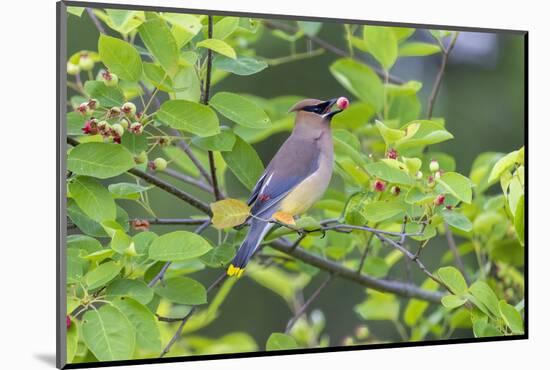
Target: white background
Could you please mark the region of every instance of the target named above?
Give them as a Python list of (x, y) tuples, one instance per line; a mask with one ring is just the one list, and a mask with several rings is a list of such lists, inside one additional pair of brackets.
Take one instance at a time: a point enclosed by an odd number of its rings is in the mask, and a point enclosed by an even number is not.
[[(0, 218), (0, 272), (1, 276), (0, 305), (1, 367), (6, 369), (19, 368), (31, 369), (54, 368), (55, 348), (55, 108), (55, 2), (51, 0), (3, 0), (0, 22), (0, 151)], [(386, 1), (340, 0), (334, 2), (307, 0), (278, 0), (274, 1), (244, 0), (163, 0), (150, 1), (126, 0), (135, 4), (331, 17), (496, 28), (529, 29), (529, 77), (530, 114), (529, 145), (530, 190), (529, 215), (529, 304), (530, 340), (520, 341), (348, 352), (142, 366), (131, 369), (167, 368), (202, 369), (237, 368), (241, 370), (253, 369), (310, 368), (350, 368), (373, 369), (385, 367), (462, 369), (467, 368), (518, 369), (529, 364), (536, 368), (543, 359), (544, 351), (548, 352), (550, 305), (549, 276), (550, 246), (547, 241), (548, 197), (544, 188), (550, 183), (548, 178), (549, 104), (549, 33), (548, 12), (543, 1), (427, 1), (393, 0)]]

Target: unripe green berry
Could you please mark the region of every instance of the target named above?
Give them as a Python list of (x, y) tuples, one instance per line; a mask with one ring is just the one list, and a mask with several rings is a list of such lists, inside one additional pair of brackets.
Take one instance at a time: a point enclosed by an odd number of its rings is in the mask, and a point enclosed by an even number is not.
[(68, 62), (67, 65), (67, 73), (71, 75), (77, 75), (80, 71), (80, 67), (77, 65), (70, 62)]
[(84, 54), (84, 53), (80, 55), (79, 62), (79, 66), (82, 70), (87, 71), (92, 70), (94, 66), (94, 61), (90, 58), (88, 54)]
[(123, 112), (127, 115), (134, 115), (136, 112), (136, 105), (131, 102), (127, 102), (123, 104), (121, 108), (122, 112)]
[(167, 162), (164, 158), (160, 157), (158, 158), (156, 158), (153, 162), (155, 171), (161, 171), (165, 170), (167, 166)]
[(429, 167), (431, 172), (435, 172), (439, 170), (439, 164), (437, 160), (434, 159), (430, 161)]
[(119, 123), (124, 129), (128, 129), (129, 123), (127, 119), (124, 118), (120, 120)]
[(115, 131), (118, 136), (122, 136), (124, 133), (124, 128), (121, 124), (117, 123), (114, 123), (111, 128)]
[(358, 327), (357, 327), (355, 331), (355, 335), (357, 339), (362, 340), (366, 339), (369, 335), (369, 328), (363, 325)]
[(141, 164), (146, 162), (147, 160), (147, 153), (144, 151), (138, 154), (138, 155), (134, 157), (134, 161), (138, 164)]
[(419, 170), (416, 174), (416, 179), (420, 180), (421, 178), (422, 180), (423, 175), (424, 174), (420, 171)]
[(106, 86), (116, 86), (118, 83), (118, 76), (115, 74), (108, 71), (104, 71), (101, 75), (103, 81)]
[(439, 179), (441, 176), (441, 170), (437, 170), (434, 175), (435, 179)]

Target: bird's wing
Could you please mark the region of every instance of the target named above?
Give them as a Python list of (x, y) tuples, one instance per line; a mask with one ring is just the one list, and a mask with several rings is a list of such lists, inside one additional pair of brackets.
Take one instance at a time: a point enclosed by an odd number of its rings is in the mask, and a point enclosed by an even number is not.
[(287, 194), (304, 180), (317, 170), (319, 165), (320, 151), (316, 141), (295, 138), (291, 137), (281, 147), (270, 163), (254, 188), (251, 196), (248, 202), (253, 205), (250, 214), (260, 217), (264, 215), (282, 201)]

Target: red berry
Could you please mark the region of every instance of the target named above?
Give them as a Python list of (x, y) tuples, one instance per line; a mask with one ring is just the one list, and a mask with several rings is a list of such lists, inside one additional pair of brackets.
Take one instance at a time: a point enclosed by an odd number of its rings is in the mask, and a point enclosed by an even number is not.
[(445, 199), (445, 195), (441, 194), (439, 195), (438, 195), (434, 201), (434, 204), (437, 206), (442, 205), (444, 203)]
[(69, 329), (72, 323), (71, 319), (69, 315), (67, 315), (66, 318), (66, 328)]
[(397, 159), (398, 157), (398, 152), (394, 149), (393, 148), (391, 149), (387, 152), (387, 158), (392, 159)]
[(446, 205), (445, 208), (449, 210), (452, 210), (453, 208), (453, 206), (451, 205)]
[(386, 184), (384, 181), (380, 180), (376, 180), (374, 184), (374, 189), (377, 191), (381, 192), (385, 190)]
[(349, 104), (349, 100), (345, 97), (339, 97), (336, 103), (339, 109), (344, 110), (348, 108)]
[(94, 135), (98, 133), (97, 124), (97, 120), (93, 118), (91, 119), (86, 121), (84, 126), (82, 129), (83, 133), (86, 134)]
[(89, 112), (90, 109), (87, 103), (81, 103), (77, 108), (77, 110), (80, 114), (85, 115)]

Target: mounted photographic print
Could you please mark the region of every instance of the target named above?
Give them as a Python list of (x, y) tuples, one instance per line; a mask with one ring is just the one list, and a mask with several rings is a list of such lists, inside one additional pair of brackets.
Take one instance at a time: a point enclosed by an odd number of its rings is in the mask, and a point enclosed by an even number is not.
[(526, 132), (527, 128), (526, 62), (527, 32), (273, 15), (69, 2), (58, 3), (59, 202), (58, 237), (58, 366), (68, 368), (366, 349), (527, 338)]

